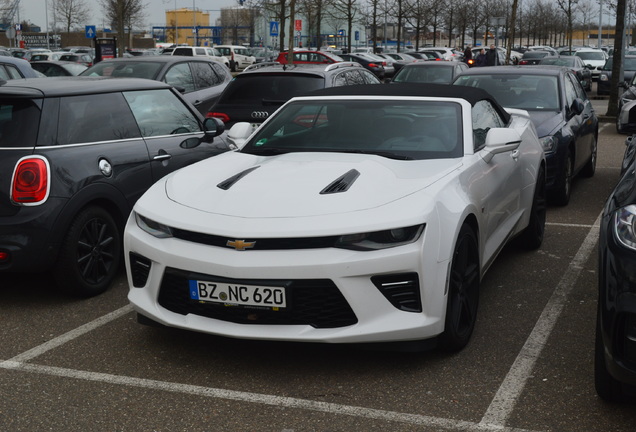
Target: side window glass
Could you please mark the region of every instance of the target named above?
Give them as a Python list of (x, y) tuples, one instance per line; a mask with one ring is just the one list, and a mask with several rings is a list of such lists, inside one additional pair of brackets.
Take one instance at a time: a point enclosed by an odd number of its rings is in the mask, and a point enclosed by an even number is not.
[(220, 82), (224, 82), (228, 74), (228, 70), (226, 66), (216, 62), (215, 62), (211, 64), (216, 74), (218, 75)]
[(140, 132), (130, 111), (126, 108), (126, 104), (121, 93), (110, 93), (108, 94), (92, 95), (65, 97), (60, 100), (59, 122), (57, 142), (61, 144), (67, 144), (119, 140), (140, 137)]
[(347, 71), (346, 73), (347, 81), (349, 85), (364, 84), (365, 84), (365, 81), (363, 77), (359, 74), (357, 70), (353, 71)]
[(581, 100), (585, 101), (588, 99), (584, 89), (578, 80), (574, 75), (570, 74), (568, 74), (568, 76), (570, 80), (571, 81), (576, 93), (576, 97), (581, 99)]
[(197, 118), (170, 89), (160, 89), (141, 91), (125, 92), (124, 96), (130, 107), (140, 129), (143, 137), (147, 137), (186, 133), (201, 132), (201, 127)]
[(568, 108), (571, 107), (574, 101), (577, 97), (576, 89), (570, 79), (569, 80), (567, 75), (564, 81), (565, 87), (566, 101), (566, 105)]
[(11, 65), (5, 65), (9, 75), (10, 75), (11, 79), (19, 79), (23, 78), (23, 77), (19, 71), (18, 69)]
[(335, 76), (333, 80), (333, 85), (334, 87), (338, 87), (347, 85), (347, 78), (346, 74), (349, 72), (345, 72), (335, 75)]
[(206, 52), (204, 48), (197, 48), (195, 49), (196, 55), (202, 56), (206, 55)]
[(0, 65), (0, 78), (4, 80), (8, 80), (11, 79), (11, 78), (7, 70), (4, 65)]
[(186, 93), (194, 91), (195, 89), (192, 73), (191, 72), (188, 63), (179, 63), (168, 70), (165, 76), (164, 81), (169, 84), (173, 86), (178, 86), (184, 88)]
[(483, 100), (476, 103), (472, 111), (473, 139), (474, 137), (474, 149), (477, 150), (484, 146), (487, 133), (492, 128), (505, 127), (503, 120), (496, 110), (489, 101)]
[(208, 88), (220, 84), (220, 82), (216, 74), (213, 70), (210, 64), (206, 63), (194, 62), (191, 64), (192, 72), (194, 77), (195, 87), (198, 89)]
[(369, 71), (365, 70), (360, 70), (359, 72), (363, 77), (366, 83), (371, 84), (380, 84), (379, 80), (378, 79), (374, 74)]

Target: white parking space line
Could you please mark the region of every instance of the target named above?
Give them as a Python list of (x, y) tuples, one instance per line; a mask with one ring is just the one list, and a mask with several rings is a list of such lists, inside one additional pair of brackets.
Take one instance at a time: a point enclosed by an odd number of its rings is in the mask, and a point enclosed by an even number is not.
[(548, 302), (534, 328), (501, 385), (480, 423), (420, 415), (286, 397), (214, 388), (78, 370), (32, 364), (27, 362), (46, 352), (65, 344), (132, 311), (132, 305), (125, 306), (5, 361), (0, 361), (0, 369), (26, 372), (75, 379), (171, 392), (279, 407), (301, 409), (337, 415), (341, 415), (421, 426), (438, 430), (481, 432), (537, 432), (524, 429), (506, 427), (505, 423), (514, 409), (529, 377), (564, 307), (566, 300), (576, 283), (581, 269), (592, 253), (598, 239), (600, 215), (593, 225), (569, 224), (550, 224), (555, 225), (590, 229), (586, 237)]
[[(91, 331), (116, 319), (128, 313), (133, 311), (132, 305), (127, 305), (123, 307), (103, 316), (55, 338), (43, 344), (22, 353), (7, 361), (18, 362), (23, 362), (28, 361), (50, 350), (58, 347)], [(4, 367), (4, 362), (0, 362), (0, 367)]]
[(382, 410), (286, 397), (197, 386), (108, 374), (82, 371), (10, 361), (0, 363), (1, 368), (75, 379), (171, 392), (243, 402), (256, 403), (269, 406), (300, 409), (339, 415), (344, 415), (362, 418), (409, 424), (432, 428), (458, 431), (493, 432), (534, 432), (528, 430), (512, 428), (486, 426), (470, 422)]
[(568, 296), (574, 287), (584, 265), (594, 251), (599, 235), (601, 213), (597, 218), (576, 254), (572, 260), (548, 302), (534, 328), (501, 385), (480, 424), (485, 426), (502, 427), (512, 412), (516, 404), (553, 329), (565, 305)]

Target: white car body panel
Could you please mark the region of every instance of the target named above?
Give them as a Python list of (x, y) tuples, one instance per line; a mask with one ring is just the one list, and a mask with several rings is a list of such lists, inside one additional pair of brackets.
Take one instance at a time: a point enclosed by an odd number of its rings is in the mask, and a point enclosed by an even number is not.
[[(539, 167), (545, 158), (526, 111), (508, 110), (513, 115), (509, 126), (517, 131), (523, 142), (516, 150), (496, 154), (489, 160), (488, 149), (473, 152), (471, 106), (466, 100), (451, 99), (462, 106), (464, 156), (459, 158), (426, 160), (395, 160), (375, 155), (304, 152), (265, 157), (235, 152), (226, 153), (203, 161), (161, 179), (138, 201), (126, 227), (124, 238), (125, 254), (130, 289), (128, 298), (137, 312), (163, 325), (237, 338), (324, 342), (371, 342), (420, 340), (434, 337), (444, 330), (449, 268), (458, 234), (464, 220), (474, 218), (477, 224), (482, 275), (508, 240), (527, 226)], [(335, 284), (357, 317), (357, 324), (334, 328), (315, 328), (309, 325), (242, 324), (190, 314), (174, 313), (158, 304), (159, 289), (167, 267), (236, 280), (264, 280), (329, 279)], [(320, 237), (377, 231), (426, 224), (417, 242), (369, 252), (332, 248), (246, 251), (206, 245), (174, 238), (156, 238), (140, 228), (135, 220), (135, 212), (161, 224), (189, 231), (238, 239)], [(370, 282), (371, 275), (417, 272), (420, 286), (422, 313), (405, 312), (394, 307)], [(353, 168), (361, 174), (346, 194), (318, 195), (323, 187)], [(134, 287), (130, 253), (141, 255), (152, 262), (147, 281), (142, 287)], [(237, 174), (258, 166), (228, 190), (218, 189), (218, 184)], [(403, 100), (431, 100), (419, 96)], [(274, 120), (272, 115), (259, 129)], [(290, 103), (310, 98), (294, 98)]]

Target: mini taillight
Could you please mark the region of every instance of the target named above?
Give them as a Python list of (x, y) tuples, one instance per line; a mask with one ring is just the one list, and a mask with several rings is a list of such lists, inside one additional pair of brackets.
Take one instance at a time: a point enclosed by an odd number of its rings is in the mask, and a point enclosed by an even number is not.
[(373, 67), (378, 67), (380, 66), (374, 63), (369, 63), (369, 67), (375, 68)]
[(42, 203), (48, 197), (50, 182), (48, 163), (45, 158), (35, 157), (28, 157), (22, 159), (17, 163), (12, 180), (11, 195), (12, 202), (22, 205), (34, 205)]
[(517, 64), (522, 65), (527, 65), (528, 63), (528, 61), (526, 60), (522, 60)]
[(4, 251), (0, 251), (0, 263), (5, 262), (9, 260), (10, 256), (9, 252)]
[(213, 112), (209, 112), (206, 114), (206, 118), (217, 118), (221, 119), (224, 123), (228, 123), (230, 121), (230, 117), (226, 114), (225, 113)]

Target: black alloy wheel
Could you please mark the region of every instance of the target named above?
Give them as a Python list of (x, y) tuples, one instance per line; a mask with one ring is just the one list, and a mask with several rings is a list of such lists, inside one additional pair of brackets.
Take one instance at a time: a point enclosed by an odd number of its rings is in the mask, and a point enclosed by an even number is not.
[(552, 202), (559, 206), (566, 206), (569, 202), (571, 195), (571, 191), (573, 176), (573, 164), (574, 162), (573, 157), (569, 150), (566, 153), (565, 161), (558, 185), (551, 195)]
[(444, 332), (440, 336), (440, 347), (446, 351), (453, 352), (461, 350), (468, 344), (475, 325), (479, 300), (480, 276), (479, 253), (477, 239), (473, 229), (467, 225), (463, 225), (459, 234), (453, 255), (451, 264)]
[(597, 160), (597, 146), (598, 148), (596, 134), (593, 139), (592, 148), (591, 152), (590, 157), (586, 164), (581, 171), (581, 175), (585, 177), (593, 177), (595, 173)]
[(109, 288), (117, 274), (122, 256), (122, 246), (121, 231), (111, 215), (103, 208), (94, 206), (82, 210), (76, 217), (70, 227), (63, 243), (55, 270), (55, 278), (59, 288), (71, 294), (81, 297), (91, 297), (102, 293)]

